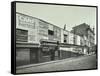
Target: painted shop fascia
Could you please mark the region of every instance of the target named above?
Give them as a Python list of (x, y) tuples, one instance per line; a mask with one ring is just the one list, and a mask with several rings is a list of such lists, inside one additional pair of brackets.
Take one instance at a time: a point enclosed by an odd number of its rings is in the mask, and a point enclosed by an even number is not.
[[(90, 53), (88, 51), (88, 47), (90, 46), (86, 45), (85, 40), (85, 34), (84, 37), (71, 32), (61, 28), (53, 24), (47, 22), (43, 20), (30, 16), (20, 13), (16, 12), (16, 64), (17, 62), (16, 66), (19, 66), (31, 64), (44, 62), (54, 60), (62, 59), (74, 56), (82, 55)], [(93, 44), (94, 46), (94, 41)]]

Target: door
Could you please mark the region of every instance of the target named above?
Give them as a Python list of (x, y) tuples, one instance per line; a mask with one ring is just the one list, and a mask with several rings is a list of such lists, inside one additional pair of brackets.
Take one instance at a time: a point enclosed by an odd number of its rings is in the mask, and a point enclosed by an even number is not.
[(30, 63), (33, 64), (38, 62), (38, 49), (36, 48), (31, 48), (30, 51)]

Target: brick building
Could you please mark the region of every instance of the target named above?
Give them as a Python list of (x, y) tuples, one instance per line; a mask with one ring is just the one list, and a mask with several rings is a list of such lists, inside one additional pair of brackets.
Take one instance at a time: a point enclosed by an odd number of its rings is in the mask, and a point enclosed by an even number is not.
[(85, 23), (83, 23), (81, 24), (74, 27), (73, 26), (73, 30), (71, 32), (77, 35), (78, 35), (84, 39), (80, 41), (82, 42), (80, 44), (84, 46), (87, 46), (85, 47), (89, 49), (88, 50), (83, 52), (90, 54), (88, 53), (91, 53), (93, 45), (94, 46), (95, 46), (94, 41), (95, 43), (95, 39), (94, 36), (95, 38), (94, 29), (95, 28), (91, 29), (89, 25)]

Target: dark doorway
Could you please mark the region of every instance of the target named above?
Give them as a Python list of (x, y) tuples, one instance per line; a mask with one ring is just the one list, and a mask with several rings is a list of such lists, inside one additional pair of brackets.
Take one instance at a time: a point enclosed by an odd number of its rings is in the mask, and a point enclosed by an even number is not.
[(38, 48), (31, 48), (30, 51), (30, 62), (31, 64), (38, 63)]
[(51, 56), (51, 60), (55, 60), (55, 53), (54, 49), (50, 49)]

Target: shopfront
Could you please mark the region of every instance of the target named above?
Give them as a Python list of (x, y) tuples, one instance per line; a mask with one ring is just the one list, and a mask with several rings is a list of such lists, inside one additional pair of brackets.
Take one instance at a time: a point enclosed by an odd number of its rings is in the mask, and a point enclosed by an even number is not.
[[(59, 55), (60, 55), (60, 52), (59, 51), (60, 51), (57, 45), (57, 41), (54, 42), (49, 42), (49, 41), (42, 41), (42, 43), (41, 43), (41, 48), (42, 50), (41, 50), (43, 55), (42, 56), (44, 59), (42, 59), (46, 61), (58, 60), (60, 56)], [(45, 59), (46, 59), (46, 60)]]
[(31, 64), (39, 63), (39, 51), (38, 44), (32, 44), (20, 43), (16, 43), (16, 66), (21, 66)]

